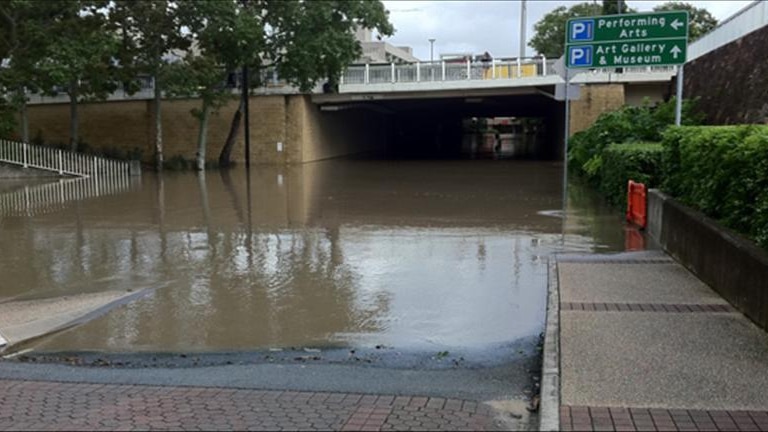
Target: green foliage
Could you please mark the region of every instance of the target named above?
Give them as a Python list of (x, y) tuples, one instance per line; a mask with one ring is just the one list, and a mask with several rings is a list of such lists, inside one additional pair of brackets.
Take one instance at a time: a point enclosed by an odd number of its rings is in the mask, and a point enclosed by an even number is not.
[(662, 156), (663, 148), (660, 143), (634, 143), (630, 144), (613, 144), (607, 147), (601, 154), (603, 163), (600, 175), (600, 190), (610, 204), (621, 205), (625, 203), (628, 180), (644, 183), (647, 187), (658, 187), (661, 179)]
[(388, 36), (394, 33), (394, 29), (388, 18), (388, 13), (380, 1), (350, 0), (343, 1), (325, 0), (299, 2), (284, 2), (274, 13), (274, 24), (277, 30), (273, 42), (278, 49), (273, 49), (268, 55), (278, 68), (279, 75), (303, 91), (308, 91), (316, 85), (319, 80), (327, 79), (332, 87), (336, 86), (344, 68), (355, 60), (361, 53), (360, 45), (354, 36), (355, 30), (359, 27), (375, 29), (383, 36)]
[[(674, 99), (652, 106), (647, 102), (640, 106), (625, 106), (617, 110), (602, 114), (591, 127), (573, 135), (569, 142), (569, 166), (578, 174), (583, 175), (594, 187), (600, 184), (599, 176), (603, 163), (602, 154), (604, 149), (611, 144), (619, 144), (637, 142), (660, 142), (664, 130), (674, 123), (674, 111), (675, 103)], [(682, 124), (688, 125), (700, 123), (703, 119), (702, 115), (696, 112), (694, 102), (686, 99), (683, 103), (682, 116)]]
[(664, 135), (664, 156), (663, 160), (664, 190), (687, 204), (720, 221), (725, 225), (751, 237), (764, 247), (768, 247), (768, 126), (746, 125), (742, 126), (690, 127), (671, 128)]
[(593, 16), (602, 14), (602, 7), (597, 4), (589, 2), (585, 2), (570, 7), (560, 6), (548, 13), (534, 25), (534, 35), (529, 42), (529, 46), (549, 58), (557, 58), (563, 55), (564, 51), (565, 31), (566, 23), (569, 18), (584, 16)]
[(16, 128), (16, 122), (14, 114), (14, 109), (6, 99), (0, 97), (0, 138), (9, 138), (13, 136), (13, 132)]
[(45, 93), (55, 95), (57, 86), (75, 100), (103, 100), (117, 88), (112, 60), (119, 47), (119, 41), (114, 33), (106, 31), (107, 18), (95, 9), (102, 5), (96, 2), (79, 0), (63, 2), (64, 7), (57, 11), (57, 16), (50, 25), (50, 32), (57, 35), (45, 47), (44, 56), (36, 66), (44, 77), (41, 83)]
[[(614, 0), (602, 0), (602, 15), (609, 15), (623, 13), (635, 13), (636, 10), (627, 7), (626, 1)], [(620, 4), (622, 11), (619, 10)]]
[(676, 1), (671, 1), (655, 7), (654, 6), (653, 11), (688, 11), (689, 15), (689, 41), (694, 41), (710, 31), (718, 25), (718, 21), (710, 12), (703, 8), (698, 8), (688, 3)]

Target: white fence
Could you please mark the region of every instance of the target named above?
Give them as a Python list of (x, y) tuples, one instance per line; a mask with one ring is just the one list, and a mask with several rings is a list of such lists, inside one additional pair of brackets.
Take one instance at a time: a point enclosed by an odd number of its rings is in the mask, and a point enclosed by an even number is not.
[(768, 25), (768, 2), (760, 0), (756, 0), (735, 14), (724, 21), (717, 27), (696, 41), (690, 44), (688, 48), (688, 61), (691, 61), (740, 38), (751, 32)]
[(62, 210), (70, 203), (96, 197), (125, 192), (131, 189), (140, 183), (140, 177), (92, 177), (88, 178), (63, 179), (55, 182), (23, 187), (9, 192), (0, 194), (0, 216), (31, 216), (49, 213)]
[(131, 166), (129, 162), (82, 154), (64, 150), (18, 142), (5, 140), (0, 140), (0, 162), (16, 165), (24, 167), (56, 172), (60, 175), (65, 175), (83, 177), (129, 177)]

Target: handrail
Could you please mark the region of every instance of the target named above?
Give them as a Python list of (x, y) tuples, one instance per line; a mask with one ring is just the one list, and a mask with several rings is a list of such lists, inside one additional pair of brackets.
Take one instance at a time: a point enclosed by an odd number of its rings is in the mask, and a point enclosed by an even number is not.
[(20, 166), (24, 168), (33, 168), (57, 173), (61, 176), (92, 177), (129, 177), (131, 173), (131, 162), (112, 159), (43, 146), (34, 145), (26, 143), (7, 140), (0, 140), (0, 162)]

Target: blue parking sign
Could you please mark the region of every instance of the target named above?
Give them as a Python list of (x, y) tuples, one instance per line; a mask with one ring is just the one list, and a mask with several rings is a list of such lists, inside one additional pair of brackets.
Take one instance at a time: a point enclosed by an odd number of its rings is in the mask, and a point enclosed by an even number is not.
[(590, 44), (585, 46), (573, 46), (568, 48), (568, 67), (577, 66), (592, 66), (593, 58), (593, 48)]
[(592, 41), (594, 37), (594, 19), (584, 19), (582, 20), (574, 20), (569, 22), (568, 35), (569, 42), (577, 42)]

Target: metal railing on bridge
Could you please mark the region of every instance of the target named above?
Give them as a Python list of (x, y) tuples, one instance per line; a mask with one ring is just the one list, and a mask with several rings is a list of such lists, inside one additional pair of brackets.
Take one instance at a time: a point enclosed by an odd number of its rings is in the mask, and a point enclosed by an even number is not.
[(555, 73), (552, 69), (553, 61), (542, 56), (530, 58), (506, 59), (483, 61), (472, 61), (471, 59), (452, 61), (421, 62), (402, 64), (370, 64), (349, 66), (342, 75), (339, 85), (354, 84), (406, 83), (449, 81), (503, 79), (509, 79), (540, 76), (544, 76)]
[(130, 162), (83, 154), (50, 147), (34, 145), (26, 143), (6, 140), (0, 140), (0, 162), (27, 168), (32, 168), (57, 173), (62, 176), (93, 177), (130, 177), (132, 168)]
[[(557, 60), (549, 59), (543, 56), (523, 58), (497, 59), (486, 61), (478, 61), (470, 59), (451, 61), (422, 62), (403, 64), (370, 64), (349, 66), (342, 75), (339, 90), (343, 92), (343, 85), (355, 85), (397, 83), (425, 83), (447, 81), (503, 80), (538, 77), (544, 77), (557, 74), (554, 66)], [(671, 72), (675, 67), (664, 66), (662, 67), (646, 67), (624, 68), (625, 73), (641, 72)], [(589, 71), (594, 74), (613, 71), (613, 69), (602, 69), (598, 68)]]

